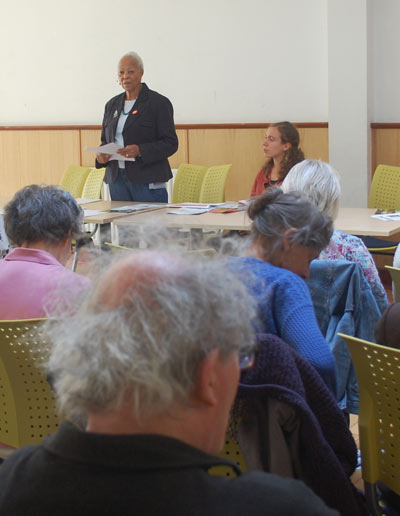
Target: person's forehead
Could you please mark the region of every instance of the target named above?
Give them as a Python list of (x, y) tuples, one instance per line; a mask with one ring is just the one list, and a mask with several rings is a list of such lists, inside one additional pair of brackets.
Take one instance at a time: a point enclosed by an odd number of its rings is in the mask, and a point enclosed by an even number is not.
[(267, 129), (266, 134), (270, 136), (275, 136), (273, 137), (279, 138), (280, 137), (280, 133), (277, 127), (272, 126)]

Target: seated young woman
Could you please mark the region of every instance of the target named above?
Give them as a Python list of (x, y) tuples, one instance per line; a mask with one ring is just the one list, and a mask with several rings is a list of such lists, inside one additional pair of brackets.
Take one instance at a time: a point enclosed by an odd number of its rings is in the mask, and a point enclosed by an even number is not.
[(253, 221), (251, 242), (246, 256), (233, 260), (233, 268), (244, 278), (253, 294), (257, 298), (261, 325), (258, 331), (279, 336), (310, 362), (317, 370), (336, 398), (335, 361), (328, 345), (321, 333), (317, 323), (308, 287), (304, 281), (308, 276), (310, 263), (329, 242), (332, 232), (332, 220), (321, 213), (299, 193), (284, 194), (279, 188), (272, 188), (252, 201), (248, 209), (248, 215)]
[(298, 131), (294, 125), (286, 121), (271, 124), (267, 129), (263, 145), (264, 153), (267, 160), (257, 175), (254, 181), (251, 192), (251, 198), (261, 194), (268, 188), (272, 186), (280, 186), (286, 175), (294, 165), (304, 159), (304, 155), (299, 146), (300, 139)]
[[(337, 215), (341, 189), (338, 175), (330, 165), (321, 161), (307, 159), (295, 165), (288, 173), (282, 185), (283, 192), (298, 191), (303, 192), (315, 206), (325, 215), (334, 219)], [(366, 279), (370, 285), (373, 294), (381, 312), (385, 309), (388, 303), (387, 296), (372, 257), (362, 240), (355, 236), (347, 234), (335, 229), (328, 245), (319, 255), (319, 259), (338, 260), (344, 260), (359, 263)]]

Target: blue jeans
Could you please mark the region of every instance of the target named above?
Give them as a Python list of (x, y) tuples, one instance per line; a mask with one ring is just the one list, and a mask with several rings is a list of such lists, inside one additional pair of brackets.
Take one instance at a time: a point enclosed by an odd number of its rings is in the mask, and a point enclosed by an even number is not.
[(111, 200), (118, 201), (128, 201), (151, 202), (168, 203), (168, 196), (166, 188), (150, 189), (148, 184), (135, 184), (128, 180), (124, 169), (119, 169), (119, 173), (115, 182), (109, 184)]

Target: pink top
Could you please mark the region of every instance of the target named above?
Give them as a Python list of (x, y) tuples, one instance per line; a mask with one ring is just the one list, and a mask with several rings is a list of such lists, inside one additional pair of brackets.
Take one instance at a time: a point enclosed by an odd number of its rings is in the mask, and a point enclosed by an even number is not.
[(51, 254), (45, 251), (27, 248), (14, 248), (5, 258), (0, 261), (0, 320), (11, 320), (46, 317), (54, 312), (61, 313), (66, 309), (73, 306), (79, 293), (87, 289), (90, 284), (90, 280), (66, 268)]

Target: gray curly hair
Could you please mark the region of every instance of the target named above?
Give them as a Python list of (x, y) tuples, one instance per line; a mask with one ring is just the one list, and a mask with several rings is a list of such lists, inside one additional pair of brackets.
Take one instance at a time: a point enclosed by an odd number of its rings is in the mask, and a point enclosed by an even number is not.
[[(202, 359), (214, 349), (218, 349), (223, 360), (232, 354), (251, 350), (254, 345), (254, 325), (256, 314), (254, 303), (243, 283), (230, 273), (223, 260), (207, 260), (163, 252), (147, 251), (130, 255), (112, 266), (100, 277), (77, 314), (58, 320), (49, 321), (47, 332), (54, 345), (47, 367), (54, 384), (61, 413), (73, 420), (80, 420), (89, 412), (106, 410), (117, 406), (124, 400), (131, 400), (133, 413), (139, 418), (167, 409), (174, 402), (185, 403), (194, 381), (197, 368)], [(119, 294), (113, 293), (113, 287), (119, 282), (123, 286)]]
[(4, 222), (6, 234), (12, 245), (21, 246), (24, 242), (31, 243), (42, 241), (53, 243), (60, 243), (67, 237), (78, 238), (82, 236), (83, 226), (83, 212), (71, 194), (58, 186), (50, 185), (29, 185), (18, 191), (4, 209)]
[(266, 256), (270, 256), (283, 240), (286, 230), (290, 230), (290, 240), (300, 245), (321, 250), (328, 245), (333, 231), (332, 219), (324, 215), (300, 192), (284, 193), (279, 187), (270, 188), (261, 195), (255, 198), (248, 207), (248, 216), (253, 220), (252, 231), (253, 238), (262, 237), (263, 247)]

